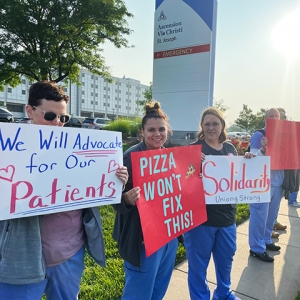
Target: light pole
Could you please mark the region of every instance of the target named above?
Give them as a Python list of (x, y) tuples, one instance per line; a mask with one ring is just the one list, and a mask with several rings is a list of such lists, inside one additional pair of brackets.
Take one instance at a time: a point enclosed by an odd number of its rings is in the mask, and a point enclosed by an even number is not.
[(115, 109), (114, 108), (112, 109), (113, 113), (113, 121), (115, 119), (114, 116), (116, 115), (114, 113)]

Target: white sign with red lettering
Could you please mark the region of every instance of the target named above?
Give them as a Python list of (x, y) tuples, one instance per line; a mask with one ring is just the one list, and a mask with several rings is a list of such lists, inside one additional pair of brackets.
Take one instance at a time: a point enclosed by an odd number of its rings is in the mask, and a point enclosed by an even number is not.
[(249, 159), (246, 159), (241, 156), (211, 156), (207, 155), (205, 160), (202, 164), (202, 174), (206, 204), (226, 204), (249, 203), (255, 203), (270, 202), (270, 190), (271, 186), (270, 179), (270, 157), (266, 156), (260, 156)]
[(43, 126), (28, 124), (10, 124), (0, 123), (0, 151), (1, 155), (0, 166), (0, 189), (1, 193), (0, 210), (0, 220), (32, 216), (116, 203), (120, 203), (122, 188), (122, 183), (114, 173), (122, 163), (122, 144), (121, 133), (108, 131), (67, 128), (51, 126)]

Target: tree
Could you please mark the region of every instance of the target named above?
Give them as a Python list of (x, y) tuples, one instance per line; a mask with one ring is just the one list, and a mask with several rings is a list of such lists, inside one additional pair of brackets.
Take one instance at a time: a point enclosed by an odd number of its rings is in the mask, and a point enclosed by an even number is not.
[(213, 106), (217, 108), (223, 113), (224, 113), (230, 108), (224, 104), (224, 100), (223, 99), (217, 100), (214, 99), (213, 102)]
[(253, 129), (255, 130), (258, 129), (262, 129), (265, 125), (265, 117), (266, 111), (269, 109), (265, 109), (261, 108), (259, 112), (257, 112), (255, 116), (255, 120), (253, 125)]
[(110, 41), (117, 47), (129, 47), (127, 39), (123, 36), (131, 34), (126, 18), (132, 17), (122, 0), (54, 0), (50, 1), (40, 0), (0, 0), (0, 88), (7, 84), (14, 86), (20, 83), (20, 76), (23, 75), (35, 81), (46, 79), (58, 82), (67, 78), (74, 82), (78, 83), (78, 78), (80, 67), (84, 67), (93, 73), (111, 79), (108, 68), (101, 54), (103, 50), (98, 47), (106, 41)]
[(256, 117), (253, 113), (253, 112), (247, 105), (243, 104), (243, 110), (239, 113), (239, 117), (235, 120), (235, 124), (244, 129), (247, 131), (248, 131), (254, 128), (255, 126)]
[(143, 92), (143, 93), (145, 100), (136, 100), (136, 104), (142, 106), (144, 108), (146, 104), (152, 100), (152, 82), (150, 82), (150, 84), (149, 89)]

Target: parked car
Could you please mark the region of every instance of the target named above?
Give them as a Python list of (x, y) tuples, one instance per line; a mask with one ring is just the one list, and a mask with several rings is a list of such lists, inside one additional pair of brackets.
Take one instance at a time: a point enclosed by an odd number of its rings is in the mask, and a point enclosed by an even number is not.
[(68, 122), (63, 126), (66, 127), (74, 127), (81, 128), (82, 126), (82, 125), (81, 121), (77, 118), (71, 117), (69, 121), (70, 122)]
[(247, 132), (230, 132), (228, 133), (227, 134), (228, 138), (231, 139), (237, 138), (239, 139), (243, 139), (247, 138), (247, 139), (251, 137)]
[(105, 125), (110, 121), (110, 119), (102, 118), (87, 118), (83, 121), (82, 128), (83, 128), (95, 129), (102, 130)]
[(29, 123), (30, 119), (27, 117), (24, 117), (20, 118), (18, 123)]
[(0, 122), (13, 122), (14, 120), (13, 114), (10, 111), (3, 107), (0, 107)]

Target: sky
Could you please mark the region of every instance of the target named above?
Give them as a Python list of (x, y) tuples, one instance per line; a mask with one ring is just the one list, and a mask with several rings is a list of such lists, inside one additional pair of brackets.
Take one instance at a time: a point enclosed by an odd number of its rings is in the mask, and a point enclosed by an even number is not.
[[(245, 103), (255, 114), (260, 108), (285, 107), (288, 116), (293, 120), (300, 121), (300, 0), (218, 0), (216, 46), (214, 92), (214, 99), (219, 100), (223, 99), (224, 104), (230, 108), (225, 114), (228, 125), (234, 122)], [(144, 84), (149, 85), (152, 80), (153, 62), (153, 41), (155, 0), (124, 0), (129, 11), (134, 15), (134, 19), (129, 19), (129, 27), (134, 31), (128, 38), (130, 44), (134, 45), (134, 48), (124, 49), (117, 49), (111, 44), (104, 45), (104, 56), (113, 76), (131, 78), (139, 80)]]

